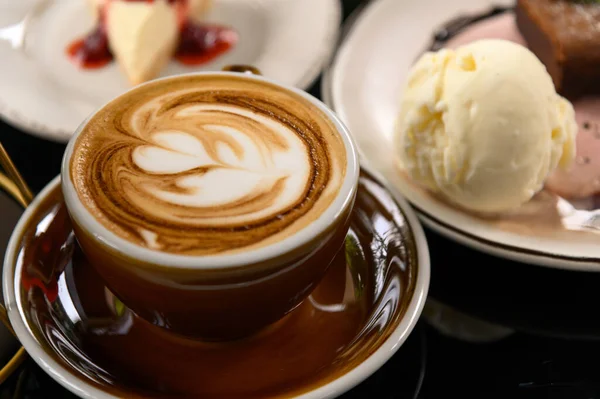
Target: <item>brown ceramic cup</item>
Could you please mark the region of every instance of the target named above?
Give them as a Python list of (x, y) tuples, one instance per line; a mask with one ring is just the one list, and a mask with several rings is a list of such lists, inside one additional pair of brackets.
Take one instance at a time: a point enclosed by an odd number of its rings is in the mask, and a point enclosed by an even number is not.
[(293, 92), (307, 99), (325, 113), (335, 127), (345, 146), (347, 160), (344, 181), (334, 200), (318, 218), (291, 236), (255, 250), (222, 255), (202, 256), (179, 255), (148, 249), (121, 238), (104, 227), (87, 209), (79, 198), (70, 175), (70, 162), (75, 143), (86, 122), (75, 132), (66, 150), (62, 167), (62, 190), (78, 242), (91, 263), (97, 270), (113, 293), (130, 309), (147, 321), (181, 335), (208, 340), (236, 339), (255, 333), (277, 322), (301, 303), (318, 283), (343, 245), (356, 194), (359, 171), (359, 164), (355, 145), (348, 131), (333, 113), (323, 103), (301, 90), (280, 85), (263, 77), (235, 72), (217, 72), (204, 74), (250, 79), (279, 87), (284, 90)]

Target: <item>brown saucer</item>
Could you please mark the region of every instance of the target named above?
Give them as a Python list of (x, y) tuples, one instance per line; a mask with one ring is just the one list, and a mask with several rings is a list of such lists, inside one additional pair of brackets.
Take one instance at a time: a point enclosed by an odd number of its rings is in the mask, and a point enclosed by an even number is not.
[(43, 191), (21, 219), (10, 242), (5, 260), (4, 287), (10, 318), (21, 341), (40, 366), (60, 383), (80, 396), (100, 398), (125, 397), (209, 397), (229, 398), (288, 397), (322, 398), (338, 395), (356, 385), (383, 364), (398, 348), (412, 329), (420, 313), (429, 282), (429, 266), (426, 243), (410, 209), (400, 199), (400, 204), (370, 173), (362, 171), (358, 195), (345, 251), (340, 252), (325, 278), (308, 299), (284, 319), (256, 336), (239, 341), (217, 344), (194, 341), (176, 337), (138, 318), (112, 297), (82, 254), (73, 237), (57, 178)]

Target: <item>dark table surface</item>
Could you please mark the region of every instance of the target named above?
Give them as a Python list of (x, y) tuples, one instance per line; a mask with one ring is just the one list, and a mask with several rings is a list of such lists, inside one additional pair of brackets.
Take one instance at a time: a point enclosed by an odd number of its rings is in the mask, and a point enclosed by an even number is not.
[[(353, 398), (557, 398), (587, 399), (600, 398), (600, 320), (596, 306), (600, 305), (600, 281), (596, 274), (549, 270), (493, 258), (459, 246), (427, 230), (432, 260), (432, 282), (430, 294), (436, 301), (430, 301), (416, 329), (394, 357), (379, 371), (344, 397)], [(59, 173), (61, 159), (65, 146), (28, 135), (0, 121), (0, 139), (33, 190), (37, 192)], [(0, 398), (62, 398), (73, 397), (47, 376), (29, 359), (0, 389)], [(344, 18), (348, 17), (364, 1), (356, 0), (343, 0)], [(320, 97), (320, 81), (316, 81), (309, 92)], [(447, 309), (441, 302), (454, 306)], [(15, 221), (0, 220), (1, 224)]]

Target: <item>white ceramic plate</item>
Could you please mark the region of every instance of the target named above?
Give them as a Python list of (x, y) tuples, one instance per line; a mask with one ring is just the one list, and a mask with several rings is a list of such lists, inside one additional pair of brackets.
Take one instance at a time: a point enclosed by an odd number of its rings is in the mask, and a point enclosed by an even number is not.
[[(50, 140), (66, 142), (81, 122), (99, 107), (131, 87), (115, 63), (97, 70), (81, 70), (72, 64), (65, 55), (67, 45), (87, 32), (95, 25), (85, 0), (0, 0), (0, 104), (0, 116), (23, 130)], [(185, 67), (173, 62), (162, 72), (163, 76), (198, 70), (219, 70), (227, 64), (250, 64), (260, 69), (264, 75), (283, 84), (305, 89), (314, 81), (327, 61), (336, 43), (341, 16), (341, 8), (338, 0), (216, 0), (207, 20), (234, 27), (241, 37), (235, 48), (203, 67)]]
[(468, 14), (481, 14), (497, 5), (510, 6), (514, 2), (506, 1), (458, 0), (453, 1), (439, 0), (416, 1), (406, 0), (377, 0), (369, 5), (357, 19), (347, 35), (323, 81), (325, 100), (339, 115), (356, 138), (363, 160), (375, 168), (411, 202), (426, 225), (455, 240), (479, 250), (510, 259), (545, 266), (577, 270), (600, 271), (600, 257), (597, 252), (600, 239), (596, 234), (585, 233), (580, 240), (566, 240), (560, 235), (539, 236), (500, 229), (491, 224), (453, 208), (415, 188), (399, 175), (394, 165), (391, 140), (401, 92), (409, 68), (430, 44), (435, 30), (457, 16)]

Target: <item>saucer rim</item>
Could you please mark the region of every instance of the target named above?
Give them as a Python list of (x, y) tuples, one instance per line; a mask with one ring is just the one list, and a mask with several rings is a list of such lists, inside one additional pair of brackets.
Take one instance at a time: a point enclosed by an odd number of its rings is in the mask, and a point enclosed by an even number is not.
[[(549, 242), (541, 249), (533, 248), (529, 245), (520, 246), (514, 245), (517, 239), (524, 236), (514, 233), (510, 233), (510, 239), (494, 239), (490, 237), (481, 237), (473, 232), (496, 231), (491, 227), (479, 227), (475, 230), (450, 224), (444, 209), (437, 211), (436, 207), (422, 206), (417, 195), (403, 185), (394, 183), (395, 178), (388, 178), (391, 187), (396, 188), (408, 201), (414, 209), (422, 223), (428, 228), (457, 243), (486, 254), (514, 261), (542, 267), (572, 271), (593, 272), (600, 272), (598, 257), (557, 252), (548, 249)], [(356, 32), (361, 24), (373, 25), (374, 18), (371, 14), (382, 14), (379, 10), (394, 2), (393, 0), (380, 0), (369, 3), (362, 12), (353, 19), (351, 26), (342, 27), (343, 36), (336, 52), (323, 74), (321, 85), (322, 98), (326, 105), (336, 112), (353, 133), (353, 128), (340, 111), (344, 108), (348, 111), (354, 108), (341, 105), (339, 95), (335, 94), (336, 88), (348, 75), (345, 71), (351, 63), (350, 48), (356, 46)], [(498, 1), (488, 0), (482, 3), (478, 3), (476, 8), (468, 10), (455, 10), (454, 16), (468, 15), (472, 13), (484, 12), (495, 6), (503, 6), (507, 5), (506, 1)], [(357, 142), (362, 165), (366, 163), (372, 163), (373, 154), (363, 148), (364, 137), (360, 139), (365, 133), (354, 135)], [(371, 167), (388, 177), (387, 173), (392, 173), (385, 167)], [(442, 24), (451, 20), (453, 15), (445, 15)], [(474, 1), (463, 1), (473, 6)], [(431, 32), (435, 30), (436, 26), (431, 26)], [(427, 47), (427, 42), (423, 42), (423, 48)]]
[[(377, 171), (365, 165), (360, 165), (388, 190), (401, 210), (415, 242), (417, 262), (414, 292), (401, 319), (393, 331), (379, 347), (361, 363), (343, 375), (313, 390), (295, 396), (296, 399), (326, 399), (336, 397), (357, 386), (385, 364), (403, 344), (416, 325), (422, 312), (428, 292), (430, 280), (430, 259), (428, 246), (423, 229), (416, 214), (408, 203), (395, 188), (388, 184), (385, 178)], [(36, 363), (58, 383), (71, 392), (83, 398), (94, 399), (117, 399), (117, 397), (74, 375), (72, 371), (62, 365), (44, 350), (32, 331), (24, 321), (26, 317), (14, 288), (14, 266), (18, 255), (17, 250), (23, 231), (39, 206), (54, 189), (61, 184), (60, 174), (47, 184), (21, 216), (9, 240), (3, 264), (3, 281), (4, 299), (10, 322), (19, 340)]]

